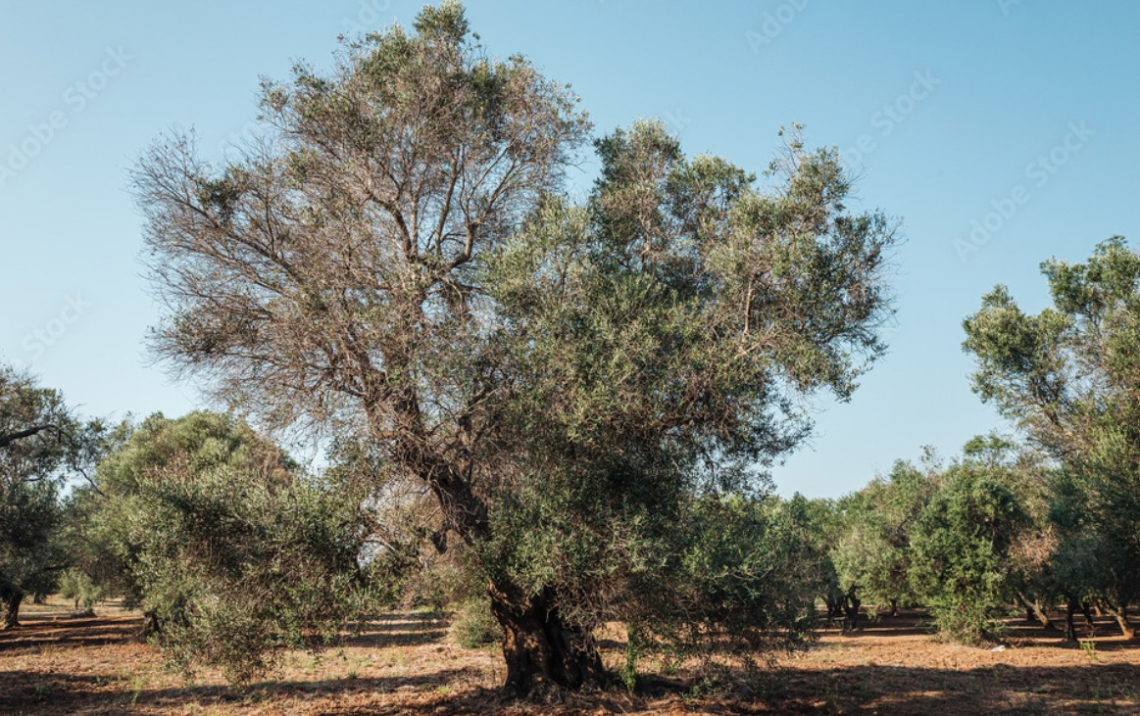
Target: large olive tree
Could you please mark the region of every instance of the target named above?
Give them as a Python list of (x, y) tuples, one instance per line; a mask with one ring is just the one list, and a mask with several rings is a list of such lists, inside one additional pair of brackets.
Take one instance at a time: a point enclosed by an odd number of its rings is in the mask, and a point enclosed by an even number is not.
[(860, 373), (882, 350), (875, 328), (887, 312), (881, 273), (893, 228), (881, 215), (854, 215), (844, 207), (849, 186), (834, 152), (808, 152), (793, 137), (765, 189), (751, 175), (716, 157), (688, 158), (658, 124), (643, 124), (596, 142), (603, 172), (590, 199), (580, 206), (569, 200), (564, 177), (591, 130), (568, 87), (549, 81), (521, 56), (493, 60), (475, 43), (460, 5), (447, 3), (420, 13), (411, 34), (397, 27), (350, 45), (333, 73), (321, 76), (300, 65), (290, 82), (263, 86), (266, 135), (234, 163), (214, 168), (198, 158), (188, 136), (161, 141), (143, 158), (135, 175), (154, 281), (170, 309), (153, 338), (158, 353), (208, 380), (222, 398), (255, 410), (267, 424), (319, 426), (366, 435), (386, 456), (385, 480), (417, 481), (438, 501), (444, 525), (482, 564), (495, 615), (503, 626), (508, 686), (523, 693), (545, 685), (577, 688), (603, 672), (590, 630), (601, 611), (624, 600), (620, 584), (670, 559), (640, 549), (659, 540), (687, 494), (784, 453), (806, 433), (795, 396), (824, 387), (847, 399)]

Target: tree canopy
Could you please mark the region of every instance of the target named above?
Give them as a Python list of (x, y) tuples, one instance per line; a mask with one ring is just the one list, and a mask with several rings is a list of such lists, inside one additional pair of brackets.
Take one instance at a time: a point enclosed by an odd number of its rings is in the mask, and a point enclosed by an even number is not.
[(754, 468), (789, 451), (806, 435), (807, 421), (795, 397), (823, 388), (846, 400), (883, 347), (875, 330), (890, 311), (883, 273), (895, 228), (883, 215), (848, 211), (850, 184), (834, 151), (808, 151), (794, 132), (762, 186), (753, 175), (717, 157), (687, 157), (659, 124), (642, 123), (595, 141), (602, 172), (590, 198), (574, 203), (563, 176), (591, 135), (569, 87), (546, 79), (522, 56), (495, 60), (479, 46), (458, 3), (423, 9), (410, 34), (397, 27), (351, 43), (327, 77), (299, 64), (290, 82), (264, 84), (265, 135), (234, 162), (215, 168), (198, 159), (191, 136), (174, 136), (156, 143), (134, 172), (137, 197), (146, 216), (152, 278), (170, 309), (154, 336), (154, 349), (272, 427), (305, 424), (368, 436), (389, 461), (384, 479), (415, 481), (432, 492), (449, 530), (479, 557), (504, 634), (510, 687), (581, 686), (600, 677), (601, 666), (589, 632), (609, 600), (598, 579), (633, 570), (640, 541), (653, 539), (695, 491), (727, 478), (746, 485)]

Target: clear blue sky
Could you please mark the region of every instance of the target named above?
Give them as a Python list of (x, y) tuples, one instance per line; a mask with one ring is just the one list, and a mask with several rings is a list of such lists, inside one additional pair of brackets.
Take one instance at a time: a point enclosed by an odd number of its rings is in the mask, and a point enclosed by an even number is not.
[[(860, 203), (902, 218), (907, 239), (896, 255), (897, 324), (887, 333), (891, 348), (847, 406), (820, 401), (817, 437), (774, 472), (780, 492), (832, 497), (859, 487), (898, 458), (914, 458), (926, 443), (952, 455), (969, 436), (1003, 425), (969, 390), (970, 359), (960, 351), (961, 321), (994, 283), (1005, 282), (1025, 305), (1037, 309), (1046, 298), (1036, 266), (1051, 255), (1077, 261), (1110, 234), (1140, 237), (1136, 176), (1140, 161), (1140, 53), (1135, 52), (1140, 3), (1015, 0), (848, 2), (817, 0), (670, 3), (626, 0), (470, 1), (468, 15), (492, 54), (527, 53), (550, 77), (572, 82), (601, 133), (644, 116), (662, 117), (692, 153), (711, 152), (758, 171), (772, 158), (781, 124), (804, 123), (810, 143), (840, 146), (861, 175)], [(258, 75), (284, 78), (293, 58), (328, 67), (339, 35), (411, 20), (420, 4), (393, 0), (310, 2), (0, 2), (0, 359), (30, 368), (89, 414), (180, 414), (203, 403), (193, 386), (173, 384), (146, 356), (141, 339), (158, 314), (140, 274), (140, 219), (127, 190), (127, 170), (145, 146), (165, 128), (194, 126), (212, 156), (254, 118)]]

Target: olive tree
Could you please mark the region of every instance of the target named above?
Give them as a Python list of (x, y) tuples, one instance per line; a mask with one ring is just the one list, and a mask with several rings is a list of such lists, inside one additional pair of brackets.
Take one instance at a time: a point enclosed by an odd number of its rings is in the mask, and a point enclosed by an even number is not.
[(888, 476), (877, 478), (860, 491), (841, 500), (839, 504), (839, 527), (831, 547), (831, 555), (836, 571), (848, 625), (857, 626), (859, 606), (867, 599), (880, 606), (888, 606), (892, 615), (897, 615), (899, 602), (915, 601), (910, 582), (910, 569), (914, 556), (910, 539), (919, 517), (937, 486), (936, 473), (931, 470), (924, 471), (909, 463), (900, 461), (895, 464)]
[(1019, 425), (1062, 468), (1050, 511), (1058, 532), (1057, 567), (1072, 612), (1078, 602), (1093, 596), (1114, 614), (1126, 636), (1134, 633), (1127, 614), (1128, 606), (1140, 600), (1140, 418), (1140, 257), (1118, 236), (1099, 245), (1087, 261), (1073, 264), (1054, 259), (1041, 264), (1053, 303), (1035, 315), (1024, 313), (1004, 286), (984, 296), (981, 309), (965, 321), (965, 349), (976, 357), (975, 390)]
[(59, 497), (60, 486), (78, 451), (75, 447), (83, 427), (72, 415), (59, 391), (39, 386), (32, 377), (5, 366), (0, 366), (0, 599), (3, 603), (3, 629), (18, 625), (19, 608), (25, 596), (50, 593), (54, 589), (60, 574), (67, 566), (59, 535), (62, 524), (62, 513)]
[(852, 213), (845, 207), (850, 186), (833, 151), (809, 151), (793, 136), (766, 183), (717, 157), (687, 157), (657, 123), (640, 124), (597, 141), (602, 176), (586, 202), (572, 202), (563, 177), (589, 138), (590, 126), (568, 86), (549, 81), (521, 56), (493, 59), (477, 44), (459, 4), (423, 9), (410, 32), (396, 27), (349, 45), (332, 74), (318, 75), (302, 64), (289, 82), (264, 84), (262, 102), (266, 134), (234, 162), (215, 168), (198, 157), (191, 137), (177, 136), (156, 143), (137, 167), (134, 187), (145, 216), (152, 278), (170, 310), (154, 335), (155, 350), (273, 427), (304, 425), (366, 436), (386, 457), (385, 479), (420, 483), (438, 504), (445, 529), (478, 558), (504, 639), (507, 686), (524, 693), (545, 686), (576, 688), (602, 678), (602, 666), (591, 632), (602, 611), (619, 600), (623, 576), (645, 567), (636, 545), (657, 539), (688, 496), (713, 477), (741, 464), (761, 465), (794, 447), (808, 428), (795, 397), (821, 388), (848, 399), (861, 372), (882, 352), (876, 328), (888, 311), (882, 273), (894, 226), (881, 215)]
[(1008, 467), (987, 463), (967, 454), (961, 461), (957, 461), (938, 476), (937, 487), (915, 522), (910, 535), (912, 562), (908, 574), (912, 590), (930, 609), (939, 631), (948, 638), (971, 643), (993, 637), (1002, 629), (998, 618), (1011, 596), (1012, 548), (1018, 536), (1028, 525), (1025, 513), (1011, 488)]
[(123, 445), (98, 464), (87, 508), (87, 539), (97, 549), (96, 571), (83, 576), (106, 591), (119, 591), (147, 614), (148, 634), (161, 645), (174, 662), (188, 671), (201, 664), (219, 666), (231, 680), (244, 681), (271, 666), (284, 648), (314, 646), (335, 638), (366, 591), (359, 568), (363, 536), (357, 496), (332, 489), (302, 471), (278, 449), (235, 418), (197, 411), (174, 421), (157, 414), (142, 422)]

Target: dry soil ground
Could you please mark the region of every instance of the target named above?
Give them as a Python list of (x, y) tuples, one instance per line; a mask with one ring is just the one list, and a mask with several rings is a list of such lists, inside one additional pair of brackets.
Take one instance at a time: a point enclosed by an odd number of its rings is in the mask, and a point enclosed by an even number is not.
[[(156, 649), (130, 639), (140, 626), (138, 615), (103, 607), (98, 618), (70, 618), (65, 604), (57, 602), (27, 610), (20, 629), (0, 634), (0, 714), (215, 714), (220, 716), (255, 714), (596, 714), (619, 713), (705, 714), (754, 713), (1006, 714), (1019, 713), (1140, 713), (1140, 641), (1123, 643), (1107, 621), (1098, 624), (1098, 638), (1084, 646), (1062, 644), (1058, 638), (1011, 619), (1008, 647), (1000, 651), (939, 643), (931, 639), (918, 613), (879, 620), (852, 636), (826, 631), (808, 651), (782, 659), (762, 676), (750, 697), (696, 699), (679, 692), (633, 698), (619, 693), (588, 696), (555, 706), (527, 705), (502, 699), (495, 688), (502, 677), (502, 662), (495, 651), (459, 648), (449, 636), (445, 619), (429, 614), (391, 614), (317, 660), (304, 653), (291, 654), (275, 679), (243, 688), (228, 688), (217, 674), (204, 673), (191, 683), (165, 669)], [(606, 658), (618, 664), (620, 644), (611, 643)]]

